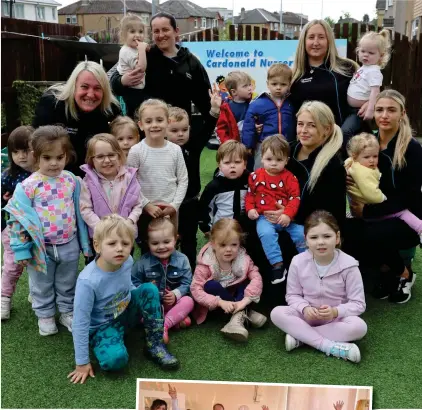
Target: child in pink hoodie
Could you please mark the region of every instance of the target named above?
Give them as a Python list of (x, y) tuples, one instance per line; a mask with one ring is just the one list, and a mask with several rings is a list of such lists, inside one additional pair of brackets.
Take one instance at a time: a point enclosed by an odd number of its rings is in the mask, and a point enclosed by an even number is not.
[(221, 329), (222, 333), (228, 337), (238, 341), (247, 341), (248, 333), (244, 326), (245, 320), (249, 320), (254, 327), (262, 327), (268, 318), (253, 310), (245, 311), (246, 307), (253, 302), (258, 303), (262, 292), (262, 279), (257, 268), (241, 245), (242, 231), (239, 223), (235, 219), (223, 218), (213, 225), (211, 232), (211, 241), (202, 248), (198, 256), (197, 263), (191, 286), (191, 293), (194, 299), (199, 305), (194, 313), (198, 325), (205, 321), (208, 311), (220, 308), (227, 314), (232, 314), (231, 321)]
[(367, 325), (359, 316), (366, 308), (363, 284), (357, 261), (337, 248), (340, 244), (340, 233), (338, 225), (334, 217), (326, 211), (314, 211), (305, 222), (305, 234), (308, 251), (295, 256), (291, 263), (287, 280), (287, 289), (286, 300), (289, 306), (278, 306), (271, 313), (271, 319), (275, 325), (286, 333), (285, 343), (286, 351), (290, 351), (305, 343), (327, 354), (357, 363), (360, 359), (360, 352), (357, 344), (347, 342), (362, 339), (367, 331)]

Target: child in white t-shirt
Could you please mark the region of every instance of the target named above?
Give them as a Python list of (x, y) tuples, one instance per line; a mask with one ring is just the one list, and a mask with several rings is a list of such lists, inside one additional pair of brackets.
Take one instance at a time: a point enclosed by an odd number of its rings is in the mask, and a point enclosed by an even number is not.
[[(347, 118), (342, 126), (344, 137), (344, 147), (350, 138), (360, 132), (362, 127), (362, 121), (372, 120), (374, 113), (374, 109), (376, 98), (379, 93), (383, 78), (381, 71), (386, 65), (390, 58), (390, 33), (387, 29), (377, 33), (372, 31), (365, 34), (360, 40), (357, 49), (358, 57), (362, 65), (356, 72), (350, 82), (347, 93), (348, 99), (348, 104), (357, 112), (352, 114)], [(364, 106), (368, 101), (368, 105)]]
[[(120, 39), (123, 45), (119, 53), (119, 59), (117, 69), (120, 75), (122, 75), (136, 68), (140, 67), (145, 74), (147, 63), (146, 52), (149, 47), (147, 43), (143, 42), (145, 29), (144, 25), (139, 17), (135, 15), (127, 15), (122, 20), (120, 26)], [(145, 76), (140, 84), (132, 87), (138, 89), (144, 89), (145, 85)]]

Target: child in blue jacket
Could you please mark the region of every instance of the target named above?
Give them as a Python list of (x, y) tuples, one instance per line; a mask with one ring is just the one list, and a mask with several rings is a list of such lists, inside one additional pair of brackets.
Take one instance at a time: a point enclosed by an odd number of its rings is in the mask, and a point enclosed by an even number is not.
[(150, 282), (155, 284), (159, 290), (164, 311), (164, 331), (163, 338), (166, 345), (169, 341), (168, 334), (168, 330), (173, 327), (183, 328), (190, 326), (191, 322), (188, 314), (192, 312), (194, 305), (193, 299), (188, 296), (192, 279), (192, 274), (190, 265), (187, 256), (175, 249), (177, 238), (177, 232), (175, 227), (169, 218), (158, 218), (151, 221), (148, 227), (148, 243), (149, 251), (142, 256), (133, 267), (132, 274), (132, 282), (137, 287), (144, 283)]
[[(295, 129), (294, 110), (288, 98), (290, 85), (292, 77), (292, 71), (286, 64), (276, 63), (269, 68), (267, 75), (267, 84), (269, 92), (264, 92), (251, 102), (245, 116), (241, 138), (242, 143), (251, 151), (255, 150), (255, 170), (261, 167), (261, 156), (260, 143), (269, 136), (277, 134), (282, 134), (289, 142), (294, 140), (295, 136)], [(262, 124), (262, 130), (258, 136), (256, 129), (256, 124)]]

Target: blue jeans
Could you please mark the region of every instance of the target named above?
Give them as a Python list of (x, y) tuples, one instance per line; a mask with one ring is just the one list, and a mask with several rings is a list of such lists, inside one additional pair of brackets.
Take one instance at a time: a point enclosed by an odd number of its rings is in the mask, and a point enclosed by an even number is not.
[(274, 224), (270, 222), (262, 215), (260, 215), (257, 221), (256, 230), (257, 228), (257, 233), (260, 239), (265, 253), (268, 260), (271, 265), (274, 265), (283, 261), (282, 253), (278, 241), (278, 231), (286, 230), (289, 234), (296, 247), (297, 251), (300, 253), (304, 252), (306, 248), (304, 233), (304, 226), (298, 224), (292, 223), (287, 227), (285, 228), (278, 224)]
[(210, 280), (205, 283), (204, 287), (204, 291), (207, 293), (215, 296), (219, 296), (222, 300), (235, 302), (240, 301), (244, 298), (244, 292), (246, 287), (246, 283), (241, 283), (228, 288), (224, 288), (218, 281)]

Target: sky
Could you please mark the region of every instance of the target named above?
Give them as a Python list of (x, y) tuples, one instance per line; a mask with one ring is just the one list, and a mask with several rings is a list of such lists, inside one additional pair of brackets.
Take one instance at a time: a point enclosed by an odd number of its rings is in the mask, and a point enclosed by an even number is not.
[[(283, 12), (288, 11), (305, 14), (310, 19), (321, 18), (322, 14), (324, 18), (328, 16), (337, 21), (344, 12), (349, 12), (354, 19), (361, 20), (364, 14), (368, 14), (371, 20), (376, 17), (376, 12), (375, 8), (376, 0), (355, 0), (351, 1), (341, 0), (259, 0), (259, 7), (271, 12), (279, 11), (282, 5)], [(257, 2), (253, 0), (191, 0), (195, 3), (202, 7), (223, 7), (232, 9), (234, 6), (235, 15), (239, 15), (241, 7), (245, 7), (246, 10), (256, 8)], [(77, 0), (57, 0), (64, 6), (75, 2)], [(160, 4), (165, 1), (160, 0)]]

